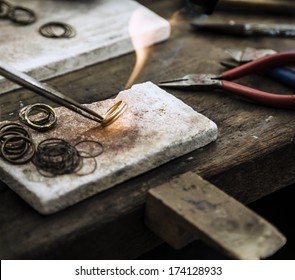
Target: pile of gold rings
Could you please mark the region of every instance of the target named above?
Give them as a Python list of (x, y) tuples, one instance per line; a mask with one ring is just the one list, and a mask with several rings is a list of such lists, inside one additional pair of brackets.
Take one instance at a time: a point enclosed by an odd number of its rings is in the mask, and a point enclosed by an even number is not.
[[(5, 122), (0, 125), (0, 155), (7, 161), (13, 164), (23, 164), (32, 160), (41, 174), (48, 177), (52, 177), (58, 175), (73, 173), (80, 176), (90, 174), (96, 169), (97, 165), (95, 158), (103, 152), (103, 147), (100, 142), (91, 140), (84, 140), (72, 145), (64, 140), (55, 138), (50, 138), (43, 141), (39, 144), (36, 150), (30, 132), (21, 124), (14, 122)], [(48, 105), (41, 103), (38, 103), (24, 107), (20, 110), (19, 115), (20, 120), (29, 127), (38, 131), (46, 131), (54, 127), (57, 118), (54, 109)], [(127, 104), (122, 100), (115, 103), (106, 113), (101, 119), (100, 125), (104, 127), (109, 125), (118, 119), (127, 108)]]
[(116, 103), (107, 111), (102, 120), (101, 125), (104, 126), (104, 127), (109, 125), (118, 119), (124, 112), (127, 108), (127, 104), (123, 101), (121, 100)]
[(13, 122), (8, 122), (0, 125), (0, 136), (1, 156), (7, 161), (14, 164), (23, 164), (29, 162), (33, 158), (35, 151), (35, 147), (30, 134), (28, 130), (20, 124)]
[(71, 38), (75, 36), (76, 34), (76, 32), (74, 28), (69, 24), (61, 22), (48, 22), (40, 27), (39, 32), (42, 35), (49, 38)]
[(9, 1), (0, 0), (0, 18), (4, 19), (8, 19), (15, 23), (19, 24), (20, 25), (28, 25), (34, 23), (36, 20), (36, 15), (34, 11), (28, 8), (21, 6), (12, 5)]
[(27, 106), (22, 108), (19, 113), (19, 117), (22, 122), (31, 128), (38, 131), (47, 131), (53, 128), (56, 123), (57, 118), (54, 110), (51, 106), (41, 103), (35, 103), (37, 104), (29, 105)]
[[(92, 173), (96, 170), (97, 164), (95, 157), (99, 156), (103, 151), (103, 147), (101, 143), (96, 141), (90, 140), (84, 140), (77, 143), (73, 145), (62, 139), (58, 138), (49, 138), (39, 143), (32, 161), (35, 166), (40, 174), (46, 177), (54, 177), (60, 175), (69, 174), (73, 173), (80, 176), (88, 175)], [(88, 161), (86, 166), (85, 161)]]

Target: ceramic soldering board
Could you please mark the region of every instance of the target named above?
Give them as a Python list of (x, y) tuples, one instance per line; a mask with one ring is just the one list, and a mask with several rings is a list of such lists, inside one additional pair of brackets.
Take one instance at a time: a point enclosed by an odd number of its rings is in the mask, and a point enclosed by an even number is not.
[[(0, 19), (0, 60), (39, 80), (43, 80), (75, 70), (131, 52), (140, 43), (139, 47), (148, 46), (167, 39), (170, 34), (170, 24), (165, 20), (135, 1), (129, 0), (86, 0), (80, 1), (58, 0), (12, 0), (11, 3), (32, 9), (36, 14), (37, 18), (36, 22), (30, 25), (22, 26), (16, 24), (7, 19)], [(43, 37), (38, 30), (42, 25), (52, 21), (66, 22), (75, 28), (77, 35), (72, 38), (62, 38), (56, 39)], [(0, 92), (6, 92), (18, 86), (0, 77)]]
[(93, 173), (83, 176), (72, 174), (63, 175), (52, 178), (44, 177), (39, 173), (31, 162), (23, 165), (12, 165), (0, 158), (0, 179), (21, 196), (38, 211), (45, 214), (50, 214), (116, 185), (128, 179), (148, 171), (175, 158), (208, 144), (217, 138), (217, 128), (216, 124), (181, 101), (152, 83), (147, 83), (135, 85), (130, 89), (120, 92), (116, 98), (85, 105), (97, 112), (102, 114), (118, 100), (123, 100), (128, 104), (128, 108), (121, 117), (108, 127), (102, 128), (96, 123), (62, 107), (56, 109), (58, 120), (56, 127), (50, 131), (41, 133), (32, 131), (32, 138), (36, 144), (45, 139), (53, 137), (61, 138), (73, 144), (83, 140), (91, 140), (98, 141), (102, 144), (104, 149), (103, 153), (96, 158), (97, 168)]

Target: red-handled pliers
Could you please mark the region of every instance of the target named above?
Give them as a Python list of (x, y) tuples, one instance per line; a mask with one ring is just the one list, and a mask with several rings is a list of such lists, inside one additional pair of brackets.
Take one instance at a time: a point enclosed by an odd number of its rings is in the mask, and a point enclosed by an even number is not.
[(218, 89), (222, 89), (225, 91), (258, 103), (269, 106), (281, 108), (295, 108), (295, 95), (287, 95), (270, 93), (251, 88), (232, 82), (230, 81), (250, 74), (280, 66), (295, 65), (295, 52), (284, 52), (282, 53), (273, 54), (247, 63), (224, 72), (219, 75), (207, 74), (192, 74), (179, 78), (167, 81), (161, 81), (158, 85), (162, 87), (177, 88), (185, 89), (186, 88), (203, 91)]

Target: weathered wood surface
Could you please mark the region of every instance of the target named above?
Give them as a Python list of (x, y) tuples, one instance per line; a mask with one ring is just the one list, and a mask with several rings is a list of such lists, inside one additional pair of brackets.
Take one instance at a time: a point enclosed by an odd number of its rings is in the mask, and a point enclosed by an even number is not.
[(193, 236), (198, 237), (206, 242), (218, 248), (231, 258), (238, 259), (260, 259), (266, 258), (272, 255), (286, 243), (286, 238), (272, 225), (245, 206), (202, 178), (196, 174), (191, 172), (187, 172), (182, 175), (177, 176), (160, 186), (152, 189), (148, 193), (145, 210), (145, 220), (148, 227), (166, 242), (176, 249), (184, 247), (187, 240), (191, 241)]
[[(78, 204), (50, 217), (41, 216), (2, 183), (0, 187), (0, 258), (99, 258), (103, 259), (132, 258), (158, 245), (161, 241), (143, 225), (143, 210), (147, 191), (165, 182), (175, 175), (190, 171), (201, 175), (230, 195), (244, 203), (249, 203), (295, 182), (294, 111), (269, 108), (248, 103), (221, 92), (210, 93), (206, 92), (176, 91), (170, 92), (215, 122), (220, 129), (218, 140), (213, 144), (170, 162), (160, 167), (128, 181), (112, 189)], [(156, 82), (191, 72), (218, 72), (222, 70), (218, 61), (226, 57), (224, 49), (249, 47), (266, 48), (271, 47), (278, 50), (291, 49), (294, 45), (294, 40), (283, 38), (240, 38), (191, 33), (188, 22), (182, 20), (176, 24), (173, 20), (172, 37), (168, 41), (150, 48), (148, 58), (143, 69), (135, 82), (139, 83), (149, 80)], [(123, 89), (135, 63), (135, 54), (130, 54), (48, 81), (52, 86), (84, 103), (88, 103), (109, 97)], [(1, 120), (14, 118), (13, 112), (17, 111), (20, 105), (44, 100), (25, 90), (19, 90), (0, 97)], [(294, 91), (266, 77), (253, 75), (239, 81), (252, 86), (275, 92), (289, 93)], [(164, 1), (140, 1), (162, 16), (168, 19), (180, 8), (182, 1)], [(262, 20), (294, 23), (294, 18), (269, 17)], [(257, 21), (257, 17), (246, 14), (243, 19), (252, 19)]]

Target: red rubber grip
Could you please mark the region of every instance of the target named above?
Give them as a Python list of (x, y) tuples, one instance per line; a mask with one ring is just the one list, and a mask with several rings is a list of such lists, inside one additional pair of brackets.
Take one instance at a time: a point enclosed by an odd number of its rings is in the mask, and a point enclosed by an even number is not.
[(267, 70), (276, 67), (282, 66), (295, 65), (295, 52), (282, 52), (275, 54), (266, 56), (262, 58), (246, 63), (242, 65), (229, 70), (222, 73), (220, 76), (221, 79), (230, 80), (236, 79), (252, 73), (256, 73), (260, 71)]
[(225, 91), (250, 100), (268, 106), (280, 108), (295, 108), (295, 95), (284, 95), (276, 94), (265, 92), (251, 88), (232, 82), (224, 80), (221, 80), (222, 87)]

